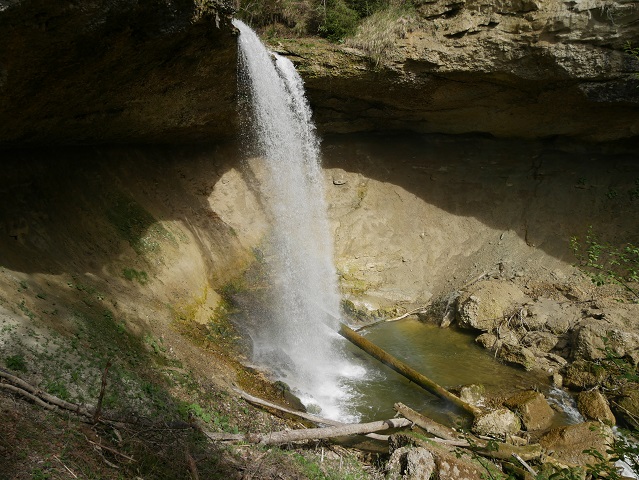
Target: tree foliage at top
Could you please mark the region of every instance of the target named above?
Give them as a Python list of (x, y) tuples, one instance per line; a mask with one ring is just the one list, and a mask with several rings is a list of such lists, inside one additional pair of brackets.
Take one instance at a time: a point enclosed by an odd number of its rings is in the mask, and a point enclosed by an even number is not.
[(280, 26), (296, 35), (319, 35), (334, 41), (339, 41), (354, 33), (361, 20), (378, 11), (393, 5), (408, 3), (408, 0), (240, 0), (239, 16), (245, 20), (255, 28), (274, 28)]

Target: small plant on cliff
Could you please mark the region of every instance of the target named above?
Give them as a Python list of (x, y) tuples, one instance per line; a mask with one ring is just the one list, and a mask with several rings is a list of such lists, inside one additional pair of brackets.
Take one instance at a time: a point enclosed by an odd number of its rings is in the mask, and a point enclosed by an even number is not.
[(578, 266), (589, 275), (593, 283), (597, 285), (603, 285), (609, 283), (613, 283), (623, 286), (634, 297), (635, 301), (639, 301), (639, 292), (635, 286), (639, 281), (639, 246), (630, 243), (626, 243), (619, 246), (615, 246), (609, 243), (601, 241), (590, 226), (583, 240), (575, 236), (571, 238), (570, 245), (578, 262)]

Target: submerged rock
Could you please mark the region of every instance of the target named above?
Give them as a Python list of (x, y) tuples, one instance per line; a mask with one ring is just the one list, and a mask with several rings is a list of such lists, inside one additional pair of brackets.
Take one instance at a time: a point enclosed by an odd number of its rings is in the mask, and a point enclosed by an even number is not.
[(532, 370), (536, 367), (537, 358), (533, 352), (529, 349), (520, 345), (502, 344), (497, 353), (498, 358), (507, 363), (521, 366), (526, 370)]
[(460, 390), (459, 396), (462, 400), (472, 405), (481, 405), (484, 399), (485, 391), (485, 387), (482, 385), (473, 385), (462, 386)]

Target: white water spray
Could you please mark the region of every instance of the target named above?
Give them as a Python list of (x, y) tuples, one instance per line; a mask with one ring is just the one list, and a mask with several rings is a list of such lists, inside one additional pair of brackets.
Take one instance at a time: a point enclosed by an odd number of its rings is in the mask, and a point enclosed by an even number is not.
[(271, 314), (266, 322), (253, 337), (254, 360), (269, 366), (307, 402), (319, 405), (324, 416), (336, 418), (343, 416), (340, 406), (348, 397), (339, 380), (357, 372), (342, 356), (337, 344), (339, 319), (327, 312), (340, 312), (336, 272), (333, 265), (333, 243), (327, 218), (319, 156), (319, 144), (311, 118), (311, 112), (304, 94), (303, 82), (290, 61), (267, 50), (253, 31), (241, 21), (234, 20), (233, 25), (240, 30), (239, 42), (240, 80), (248, 87), (257, 146), (264, 161), (265, 178), (261, 180), (262, 195), (271, 216), (273, 227), (269, 244), (272, 248), (267, 256), (272, 282)]

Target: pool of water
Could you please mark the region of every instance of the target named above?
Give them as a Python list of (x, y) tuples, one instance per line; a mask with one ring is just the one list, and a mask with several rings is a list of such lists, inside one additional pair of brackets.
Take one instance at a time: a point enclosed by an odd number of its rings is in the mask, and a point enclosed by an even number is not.
[[(489, 396), (500, 395), (507, 396), (523, 389), (535, 388), (547, 394), (550, 386), (545, 376), (529, 372), (500, 363), (488, 352), (475, 344), (473, 334), (451, 329), (444, 329), (411, 319), (390, 323), (381, 323), (361, 332), (366, 338), (426, 376), (448, 389), (471, 384), (483, 384)], [(352, 391), (351, 403), (345, 408), (350, 415), (358, 416), (363, 421), (387, 418), (394, 416), (393, 404), (400, 402), (438, 421), (455, 424), (462, 419), (461, 412), (390, 369), (355, 346), (346, 342), (344, 347), (367, 372), (362, 378), (346, 380), (344, 386)]]

